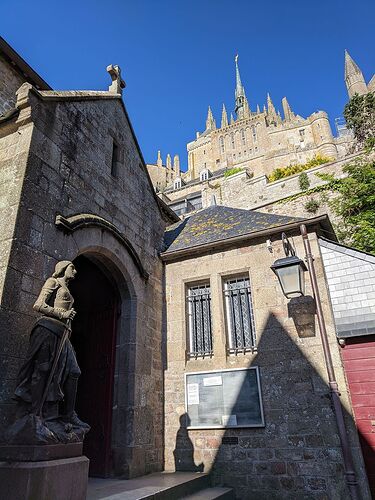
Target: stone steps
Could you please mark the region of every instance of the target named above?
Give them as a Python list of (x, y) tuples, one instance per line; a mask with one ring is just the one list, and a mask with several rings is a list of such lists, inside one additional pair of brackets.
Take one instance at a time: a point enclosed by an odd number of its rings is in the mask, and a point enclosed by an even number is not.
[[(228, 500), (234, 498), (233, 496), (222, 496), (230, 493), (224, 488), (210, 488), (210, 479), (208, 474), (191, 472), (177, 472), (171, 473), (164, 472), (151, 474), (130, 480), (89, 478), (87, 500), (180, 500), (184, 498), (200, 500), (207, 499), (217, 499)], [(206, 495), (204, 496), (193, 496), (195, 495)]]
[(190, 495), (183, 497), (183, 500), (234, 500), (235, 496), (232, 488), (218, 487), (207, 488), (199, 491)]

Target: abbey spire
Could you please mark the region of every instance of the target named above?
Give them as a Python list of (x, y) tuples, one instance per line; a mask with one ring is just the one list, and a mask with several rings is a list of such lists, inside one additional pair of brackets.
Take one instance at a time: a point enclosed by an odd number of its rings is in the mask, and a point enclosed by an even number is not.
[(238, 120), (246, 118), (250, 115), (250, 108), (245, 94), (245, 90), (242, 84), (238, 64), (238, 55), (235, 56), (236, 76), (235, 101), (235, 111)]
[(221, 124), (221, 128), (227, 127), (228, 125), (228, 118), (225, 106), (223, 103), (222, 111)]
[(345, 81), (349, 97), (349, 98), (353, 97), (356, 92), (360, 95), (367, 94), (368, 90), (366, 83), (361, 70), (351, 57), (345, 49)]
[(206, 130), (215, 130), (216, 128), (216, 123), (211, 110), (210, 106), (209, 105), (208, 112), (206, 122)]

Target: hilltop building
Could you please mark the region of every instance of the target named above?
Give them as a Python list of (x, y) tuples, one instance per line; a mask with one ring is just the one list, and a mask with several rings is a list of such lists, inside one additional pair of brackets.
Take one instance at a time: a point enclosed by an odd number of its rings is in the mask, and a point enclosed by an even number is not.
[[(163, 199), (179, 216), (210, 205), (213, 194), (217, 202), (239, 208), (257, 208), (268, 177), (275, 169), (295, 164), (304, 164), (315, 157), (326, 158), (330, 170), (335, 170), (334, 162), (339, 161), (347, 156), (353, 146), (353, 136), (338, 119), (337, 124), (337, 137), (333, 136), (326, 111), (318, 111), (305, 118), (294, 112), (285, 96), (282, 100), (283, 115), (277, 110), (269, 94), (267, 94), (267, 104), (261, 109), (259, 105), (253, 106), (248, 99), (241, 79), (237, 55), (235, 61), (235, 100), (234, 104), (235, 116), (229, 116), (223, 103), (220, 125), (217, 124), (210, 107), (208, 109), (205, 130), (196, 134), (196, 138), (187, 144), (188, 167), (186, 172), (181, 172), (178, 160), (178, 168), (172, 167), (169, 154), (164, 167), (159, 151), (157, 163), (148, 167), (154, 187)], [(375, 77), (366, 85), (362, 72), (346, 50), (345, 55), (345, 82), (350, 98), (355, 92), (362, 94), (373, 90), (375, 85)], [(232, 190), (232, 182), (226, 183), (228, 176), (238, 173), (242, 177), (241, 188)], [(238, 202), (239, 191), (241, 200), (245, 199), (245, 205)]]

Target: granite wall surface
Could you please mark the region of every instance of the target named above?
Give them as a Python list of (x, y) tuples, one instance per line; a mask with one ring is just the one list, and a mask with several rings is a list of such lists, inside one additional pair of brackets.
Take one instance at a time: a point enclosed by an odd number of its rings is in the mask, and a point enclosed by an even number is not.
[[(128, 477), (162, 469), (163, 444), (162, 321), (163, 304), (162, 265), (156, 251), (161, 248), (165, 225), (120, 96), (109, 92), (76, 93), (38, 92), (25, 83), (18, 92), (17, 104), (21, 114), (0, 127), (0, 206), (1, 264), (0, 287), (1, 305), (0, 316), (1, 388), (0, 421), (2, 430), (9, 420), (13, 407), (11, 399), (18, 369), (26, 353), (30, 329), (35, 318), (32, 307), (45, 279), (52, 274), (56, 261), (63, 259), (72, 260), (82, 254), (98, 262), (118, 288), (122, 303), (117, 340), (112, 436), (113, 472)], [(68, 216), (93, 213), (112, 225), (132, 246), (149, 277), (146, 281), (126, 247), (115, 234), (104, 227), (92, 225), (67, 234), (55, 225), (56, 215)], [(115, 175), (112, 160), (114, 141), (117, 147)]]
[[(348, 498), (343, 469), (343, 462), (334, 414), (332, 408), (321, 342), (308, 277), (305, 297), (288, 301), (282, 295), (278, 282), (270, 267), (274, 260), (284, 255), (279, 237), (272, 237), (272, 254), (266, 249), (266, 236), (249, 244), (226, 250), (214, 249), (197, 257), (166, 262), (167, 340), (167, 367), (165, 375), (165, 466), (168, 471), (178, 469), (178, 456), (190, 457), (190, 469), (211, 471), (215, 483), (223, 483), (234, 487), (238, 498), (277, 499), (338, 499)], [(261, 428), (215, 429), (186, 429), (186, 416), (184, 375), (191, 372), (254, 367), (259, 366), (265, 423)], [(225, 310), (223, 299), (223, 278), (247, 274), (250, 278), (254, 309), (257, 349), (252, 353), (233, 355), (227, 353)], [(213, 341), (213, 357), (188, 359), (186, 289), (189, 283), (210, 282)], [(338, 381), (356, 467), (364, 498), (370, 498), (357, 434), (353, 421), (343, 369), (323, 273), (322, 261), (315, 233), (311, 231), (310, 236), (318, 277), (334, 365)], [(291, 235), (298, 255), (304, 255), (301, 237), (295, 233)]]

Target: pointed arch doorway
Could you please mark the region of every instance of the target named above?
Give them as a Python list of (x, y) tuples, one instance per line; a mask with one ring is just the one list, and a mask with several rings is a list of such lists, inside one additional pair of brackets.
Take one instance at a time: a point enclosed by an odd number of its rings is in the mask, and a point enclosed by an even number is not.
[(115, 283), (111, 280), (108, 272), (93, 258), (81, 254), (73, 261), (77, 271), (77, 277), (71, 285), (71, 289), (74, 299), (74, 307), (77, 312), (72, 329), (72, 343), (76, 351), (78, 363), (82, 372), (78, 385), (76, 408), (79, 418), (90, 425), (91, 429), (85, 438), (83, 452), (90, 460), (89, 476), (106, 477), (111, 474), (112, 466), (111, 443), (113, 394), (116, 349), (116, 335), (118, 319), (120, 308), (120, 297)]

